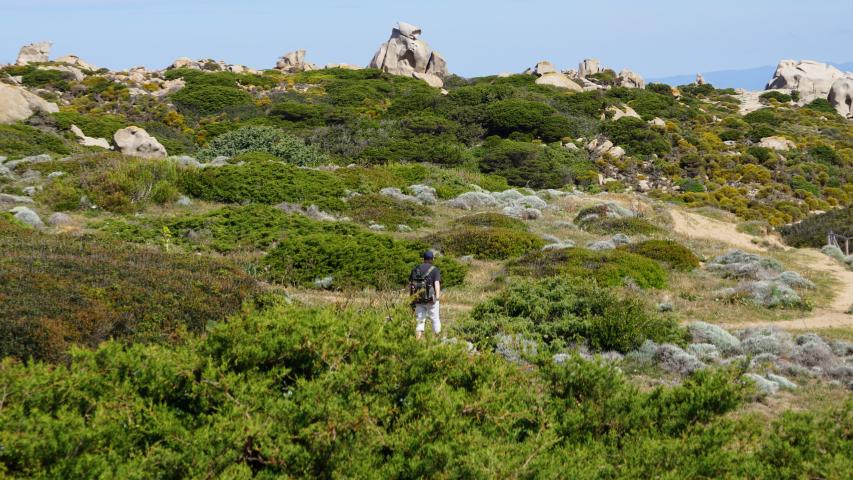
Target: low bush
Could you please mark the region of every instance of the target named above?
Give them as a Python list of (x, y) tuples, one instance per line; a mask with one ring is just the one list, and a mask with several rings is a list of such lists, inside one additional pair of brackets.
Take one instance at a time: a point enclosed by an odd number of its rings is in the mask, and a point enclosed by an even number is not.
[(582, 248), (565, 249), (531, 253), (510, 264), (509, 269), (510, 273), (537, 278), (537, 277), (560, 275), (588, 279), (594, 279), (602, 286), (616, 287), (631, 282), (641, 288), (665, 288), (667, 284), (667, 273), (656, 261), (624, 250), (612, 250), (594, 251)]
[(17, 124), (11, 125), (0, 125), (0, 154), (11, 159), (33, 155), (37, 155), (47, 153), (52, 153), (64, 155), (69, 153), (70, 151), (61, 138), (29, 126)]
[[(273, 281), (288, 285), (313, 286), (316, 281), (332, 277), (331, 288), (338, 290), (351, 290), (371, 287), (382, 290), (394, 290), (403, 288), (414, 265), (418, 264), (422, 253), (429, 247), (421, 242), (396, 240), (386, 235), (373, 233), (351, 224), (332, 223), (321, 232), (291, 237), (271, 250), (261, 262), (266, 277)], [(461, 284), (467, 269), (455, 260), (446, 257), (437, 259), (436, 264), (442, 271), (442, 287), (450, 287)]]
[(581, 227), (588, 232), (604, 235), (608, 235), (618, 233), (623, 233), (629, 235), (649, 235), (661, 232), (660, 228), (641, 217), (635, 217), (613, 218), (604, 217), (582, 222)]
[(218, 85), (197, 85), (189, 84), (172, 95), (171, 99), (181, 112), (196, 115), (208, 115), (225, 112), (229, 108), (253, 104), (253, 97), (247, 92), (238, 88)]
[(116, 476), (154, 478), (216, 477), (229, 478), (317, 477), (390, 478), (434, 477), (465, 478), (547, 477), (552, 478), (777, 478), (783, 471), (790, 478), (844, 478), (851, 468), (849, 431), (853, 426), (853, 403), (846, 401), (825, 411), (786, 413), (775, 418), (735, 412), (749, 394), (738, 369), (702, 370), (679, 384), (637, 385), (614, 365), (572, 357), (560, 365), (545, 359), (537, 369), (513, 364), (487, 351), (472, 357), (462, 347), (413, 341), (409, 312), (277, 306), (214, 326), (204, 339), (175, 347), (107, 344), (94, 351), (77, 351), (68, 364), (52, 367), (37, 363), (5, 362), (0, 370), (0, 383), (7, 387), (0, 415), (0, 435), (5, 439), (0, 462), (6, 476), (79, 478)]
[(71, 125), (75, 125), (81, 129), (87, 136), (106, 139), (111, 142), (114, 135), (117, 130), (124, 128), (129, 124), (127, 120), (119, 116), (101, 113), (102, 114), (84, 114), (72, 111), (64, 111), (53, 114), (53, 118), (56, 120), (57, 126), (64, 130), (69, 130)]
[(650, 155), (655, 154), (662, 156), (671, 153), (671, 144), (665, 135), (654, 129), (643, 120), (631, 117), (622, 117), (615, 121), (604, 123), (601, 127), (601, 132), (617, 145), (624, 147), (628, 155)]
[(197, 157), (204, 160), (209, 160), (219, 156), (234, 157), (247, 152), (264, 152), (274, 156), (288, 163), (299, 165), (312, 165), (327, 162), (328, 158), (314, 147), (305, 145), (303, 140), (274, 127), (258, 126), (248, 126), (216, 136), (211, 142), (197, 153)]
[(502, 140), (496, 137), (490, 137), (483, 147), (483, 156), (480, 162), (480, 168), (483, 172), (497, 174), (505, 177), (510, 185), (534, 188), (560, 188), (573, 182), (579, 175), (573, 174), (580, 170), (595, 170), (594, 166), (579, 153), (561, 148), (511, 140)]
[(522, 220), (498, 213), (492, 212), (482, 212), (457, 218), (453, 222), (454, 225), (459, 226), (498, 228), (522, 231), (528, 231), (527, 224)]
[(136, 157), (126, 157), (116, 154), (106, 153), (78, 157), (68, 163), (78, 163), (64, 167), (74, 172), (49, 182), (37, 196), (41, 200), (56, 210), (73, 210), (81, 206), (81, 198), (85, 196), (91, 204), (105, 210), (117, 213), (130, 213), (140, 211), (152, 204), (162, 205), (177, 200), (180, 194), (178, 187), (179, 171), (173, 162), (160, 159), (144, 159)]
[(817, 98), (808, 104), (804, 106), (804, 108), (818, 112), (822, 113), (833, 114), (837, 114), (837, 112), (830, 102), (824, 98)]
[(10, 231), (4, 229), (0, 237), (0, 300), (0, 356), (54, 360), (62, 359), (71, 345), (96, 346), (102, 341), (112, 338), (138, 342), (171, 342), (179, 339), (183, 332), (202, 332), (210, 320), (223, 318), (239, 310), (243, 301), (256, 290), (255, 283), (237, 268), (223, 261), (192, 255), (175, 255), (149, 249), (131, 248), (127, 244), (110, 242), (102, 243), (83, 238), (72, 238), (59, 235), (45, 235), (22, 229)]
[(375, 223), (393, 229), (400, 225), (405, 225), (411, 227), (419, 227), (425, 224), (424, 218), (432, 212), (429, 208), (413, 202), (399, 200), (380, 194), (368, 194), (355, 196), (348, 199), (346, 212), (352, 219), (365, 224)]
[(774, 100), (780, 103), (791, 103), (792, 99), (791, 95), (786, 94), (776, 91), (770, 91), (760, 95), (759, 98), (763, 103), (770, 103), (770, 100)]
[(91, 223), (91, 227), (111, 237), (129, 242), (154, 244), (166, 247), (174, 245), (193, 250), (212, 250), (224, 253), (265, 249), (291, 236), (300, 235), (322, 231), (323, 222), (317, 222), (298, 214), (287, 214), (275, 207), (262, 204), (250, 204), (243, 206), (228, 206), (202, 214), (150, 219), (141, 218), (127, 219), (109, 219)]
[(461, 227), (437, 233), (430, 239), (434, 246), (449, 255), (460, 256), (471, 255), (484, 259), (498, 260), (517, 257), (534, 250), (541, 249), (546, 243), (536, 235), (524, 231), (499, 227), (480, 228), (476, 227)]
[(649, 240), (641, 242), (635, 243), (629, 245), (624, 248), (630, 252), (648, 258), (655, 260), (667, 266), (671, 269), (681, 271), (691, 271), (700, 266), (700, 260), (691, 250), (677, 242), (670, 240)]
[(230, 203), (256, 202), (274, 205), (283, 202), (299, 203), (307, 206), (313, 203), (326, 210), (341, 211), (346, 207), (342, 199), (347, 190), (333, 172), (298, 168), (293, 165), (271, 161), (256, 161), (240, 166), (234, 165), (212, 168), (186, 170), (182, 176), (181, 186), (187, 193), (202, 199)]
[(519, 335), (545, 344), (558, 351), (576, 343), (586, 344), (595, 351), (613, 350), (625, 353), (638, 348), (646, 339), (658, 342), (684, 342), (686, 333), (674, 320), (658, 317), (647, 304), (634, 297), (620, 298), (611, 290), (588, 281), (564, 277), (554, 277), (545, 279), (527, 280), (515, 283), (492, 299), (477, 306), (468, 320), (464, 320), (455, 328), (471, 340), (482, 345), (495, 345), (495, 338), (502, 335)]

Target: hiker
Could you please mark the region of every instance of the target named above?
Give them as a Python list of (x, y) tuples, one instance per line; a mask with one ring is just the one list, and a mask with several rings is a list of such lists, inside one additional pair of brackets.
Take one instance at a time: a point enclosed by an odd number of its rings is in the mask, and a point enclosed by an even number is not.
[(423, 255), (423, 262), (412, 270), (409, 280), (409, 289), (412, 296), (412, 306), (414, 310), (417, 322), (416, 327), (416, 339), (422, 339), (424, 332), (427, 315), (431, 319), (433, 332), (437, 335), (441, 332), (441, 325), (439, 313), (439, 301), (441, 293), (440, 281), (441, 277), (440, 269), (433, 265), (434, 253), (429, 249)]

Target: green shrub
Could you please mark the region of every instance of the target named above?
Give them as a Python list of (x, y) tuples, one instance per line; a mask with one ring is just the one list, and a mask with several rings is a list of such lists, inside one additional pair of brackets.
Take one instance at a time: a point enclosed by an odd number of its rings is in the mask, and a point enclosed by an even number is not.
[(313, 221), (301, 215), (285, 213), (279, 209), (268, 205), (258, 204), (250, 204), (243, 206), (228, 206), (198, 215), (186, 215), (168, 218), (121, 220), (110, 219), (93, 223), (89, 226), (117, 239), (130, 242), (178, 245), (193, 250), (212, 250), (223, 253), (264, 249), (287, 238), (321, 231), (325, 223)]
[(760, 95), (759, 98), (764, 104), (769, 103), (770, 100), (774, 100), (780, 103), (788, 103), (792, 101), (792, 97), (790, 95), (775, 91), (770, 91)]
[(532, 143), (503, 140), (493, 137), (485, 141), (483, 158), (480, 163), (480, 168), (483, 172), (497, 174), (505, 177), (510, 185), (523, 186), (534, 188), (560, 188), (572, 182), (573, 178), (572, 172), (579, 168), (580, 170), (596, 168), (578, 153), (558, 147), (545, 146)]
[(781, 119), (777, 116), (772, 108), (763, 108), (744, 115), (743, 120), (751, 124), (764, 124), (772, 126), (777, 126), (781, 124)]
[(667, 274), (656, 261), (624, 250), (612, 250), (594, 251), (582, 248), (565, 249), (531, 253), (510, 264), (509, 269), (510, 273), (538, 278), (538, 277), (559, 275), (577, 278), (594, 279), (601, 285), (611, 287), (621, 286), (630, 281), (641, 288), (665, 288), (667, 283)]
[(611, 290), (586, 281), (563, 277), (518, 281), (492, 299), (477, 306), (469, 319), (462, 321), (456, 328), (468, 338), (482, 345), (494, 345), (497, 336), (519, 334), (559, 350), (577, 342), (586, 344), (595, 351), (615, 350), (623, 353), (636, 349), (647, 339), (659, 342), (683, 341), (685, 334), (674, 320), (657, 317), (648, 305), (635, 297), (619, 298)]
[(485, 126), (489, 134), (507, 137), (514, 133), (521, 133), (528, 134), (538, 137), (547, 142), (553, 142), (571, 134), (571, 127), (567, 120), (560, 120), (554, 109), (546, 104), (524, 100), (512, 99), (499, 101), (488, 104), (485, 110)]
[(621, 233), (629, 235), (649, 235), (659, 233), (661, 229), (644, 218), (640, 217), (614, 218), (609, 218), (606, 217), (582, 222), (581, 227), (588, 232), (603, 235)]
[(69, 80), (74, 80), (71, 74), (57, 70), (50, 70), (35, 68), (22, 75), (22, 84), (29, 87), (52, 87), (62, 91), (70, 89)]
[(255, 283), (238, 269), (223, 261), (191, 255), (174, 255), (147, 249), (130, 248), (127, 244), (94, 242), (90, 239), (40, 234), (33, 231), (5, 231), (0, 237), (0, 297), (15, 300), (0, 302), (0, 356), (54, 360), (62, 358), (71, 345), (96, 346), (102, 341), (112, 338), (143, 342), (170, 342), (178, 339), (182, 332), (202, 332), (210, 319), (223, 318), (237, 311), (246, 297), (256, 290)]
[(527, 232), (514, 229), (490, 227), (486, 228), (474, 227), (461, 227), (435, 234), (431, 240), (434, 246), (447, 254), (457, 256), (473, 255), (479, 258), (500, 260), (520, 256), (531, 251), (541, 249), (546, 243), (537, 236)]
[(825, 145), (818, 145), (813, 147), (809, 148), (808, 152), (810, 157), (816, 161), (825, 164), (843, 166), (843, 163), (836, 150), (829, 146)]
[(513, 364), (487, 351), (472, 357), (460, 346), (413, 341), (410, 312), (347, 308), (312, 309), (278, 305), (215, 325), (203, 339), (174, 347), (109, 343), (94, 351), (77, 351), (66, 366), (6, 361), (0, 371), (0, 382), (7, 387), (0, 415), (0, 435), (5, 439), (0, 461), (6, 476), (79, 478), (119, 476), (153, 478), (215, 477), (230, 478), (320, 477), (385, 478), (505, 478), (514, 476), (560, 478), (796, 478), (844, 478), (851, 467), (849, 430), (853, 424), (853, 403), (846, 401), (827, 410), (783, 414), (774, 419), (738, 411), (749, 391), (736, 368), (703, 370), (678, 384), (639, 385), (613, 364), (571, 357), (560, 366), (546, 359), (535, 368)]
[(818, 112), (830, 114), (837, 114), (837, 112), (828, 100), (824, 98), (817, 98), (808, 104), (804, 106), (804, 108)]
[(71, 111), (64, 111), (52, 114), (58, 125), (62, 130), (66, 130), (70, 129), (71, 125), (76, 125), (88, 136), (99, 138), (103, 138), (111, 141), (116, 131), (129, 125), (127, 120), (122, 117), (116, 115), (102, 114), (83, 114)]
[(252, 96), (247, 92), (238, 88), (216, 85), (197, 85), (190, 84), (171, 95), (171, 99), (181, 112), (199, 115), (207, 115), (225, 112), (228, 108), (252, 104)]
[(175, 201), (179, 195), (177, 184), (179, 180), (179, 173), (174, 163), (167, 160), (126, 157), (111, 153), (106, 153), (77, 157), (73, 161), (64, 163), (76, 163), (78, 166), (66, 165), (74, 172), (47, 184), (38, 195), (39, 199), (45, 202), (55, 210), (70, 210), (78, 208), (81, 196), (86, 196), (92, 204), (105, 210), (117, 213), (130, 213), (143, 210), (151, 204), (163, 204)]
[(482, 212), (458, 218), (453, 221), (453, 225), (465, 227), (477, 227), (498, 228), (522, 231), (527, 231), (529, 226), (522, 220), (498, 213), (492, 212)]
[(625, 247), (629, 252), (648, 258), (655, 260), (666, 265), (671, 269), (681, 271), (691, 271), (700, 266), (700, 259), (688, 248), (672, 240), (648, 240), (631, 244)]
[[(313, 286), (316, 280), (332, 277), (332, 288), (339, 290), (349, 290), (370, 287), (382, 290), (395, 290), (405, 287), (412, 268), (418, 263), (427, 246), (419, 242), (395, 240), (389, 236), (369, 232), (353, 225), (335, 223), (318, 233), (295, 236), (281, 243), (267, 254), (262, 261), (265, 274), (272, 281), (289, 285)], [(450, 287), (463, 283), (466, 268), (451, 258), (438, 258), (436, 264), (442, 271), (442, 287)]]
[(59, 137), (29, 126), (17, 124), (11, 125), (0, 125), (0, 155), (6, 156), (11, 159), (33, 155), (48, 153), (52, 153), (64, 155), (70, 153), (69, 149)]
[(655, 154), (662, 156), (670, 153), (671, 147), (667, 138), (657, 130), (652, 128), (643, 120), (631, 117), (622, 117), (615, 121), (602, 124), (601, 132), (617, 145), (624, 147), (628, 155), (650, 155)]
[(346, 206), (341, 199), (346, 193), (346, 189), (332, 172), (304, 169), (289, 164), (259, 161), (239, 166), (235, 165), (213, 168), (185, 170), (181, 179), (181, 189), (194, 196), (205, 200), (229, 203), (257, 202), (273, 205), (283, 202), (299, 203), (305, 205), (315, 204), (324, 209), (340, 211)]
[(399, 200), (380, 194), (368, 194), (355, 196), (347, 200), (347, 214), (353, 219), (362, 223), (375, 223), (394, 229), (399, 225), (406, 225), (410, 227), (418, 227), (424, 225), (424, 218), (432, 212), (429, 208), (413, 202)]
[(197, 153), (198, 158), (209, 160), (221, 155), (231, 157), (250, 152), (262, 152), (270, 154), (286, 162), (298, 165), (312, 165), (327, 162), (328, 158), (315, 148), (305, 145), (304, 141), (277, 128), (261, 126), (248, 126), (216, 136), (208, 145)]

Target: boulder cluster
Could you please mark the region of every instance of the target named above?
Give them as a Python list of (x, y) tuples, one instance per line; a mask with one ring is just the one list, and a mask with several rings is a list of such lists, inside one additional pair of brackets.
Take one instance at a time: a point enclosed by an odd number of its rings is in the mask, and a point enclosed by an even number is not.
[(397, 26), (393, 28), (389, 40), (383, 43), (375, 54), (369, 65), (370, 68), (376, 68), (391, 74), (403, 76), (408, 76), (420, 79), (437, 88), (443, 87), (443, 78), (448, 75), (447, 62), (438, 52), (432, 50), (425, 41), (420, 38), (422, 33), (421, 28), (404, 22), (399, 22)]
[(827, 99), (839, 114), (846, 118), (853, 118), (853, 72), (844, 72), (831, 65), (809, 60), (796, 61), (792, 60), (782, 60), (778, 65), (772, 78), (766, 86), (766, 90), (797, 91), (800, 96), (799, 102), (803, 104), (808, 103), (816, 99)]
[(615, 85), (630, 88), (645, 89), (646, 81), (638, 74), (629, 69), (624, 69), (617, 74), (602, 66), (600, 60), (588, 58), (580, 62), (577, 70), (558, 71), (551, 62), (544, 60), (537, 63), (534, 67), (527, 69), (523, 73), (537, 76), (536, 84), (549, 85), (574, 91), (584, 91), (606, 89), (613, 86), (594, 76), (608, 71), (615, 77)]

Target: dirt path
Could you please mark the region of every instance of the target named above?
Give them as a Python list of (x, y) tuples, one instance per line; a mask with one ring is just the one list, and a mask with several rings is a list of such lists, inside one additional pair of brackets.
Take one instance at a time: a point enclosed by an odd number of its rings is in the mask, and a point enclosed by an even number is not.
[(736, 226), (730, 223), (717, 220), (701, 215), (674, 209), (670, 211), (673, 221), (673, 227), (676, 232), (691, 238), (701, 238), (714, 240), (729, 244), (740, 249), (751, 250), (764, 250), (764, 248), (752, 242), (753, 236), (737, 231)]
[[(766, 321), (758, 322), (725, 323), (720, 325), (729, 328), (740, 328), (771, 325), (786, 329), (797, 330), (848, 327), (853, 327), (853, 316), (846, 313), (853, 303), (853, 271), (848, 270), (830, 258), (814, 249), (793, 249), (797, 256), (814, 271), (831, 275), (840, 283), (840, 289), (832, 302), (828, 307), (813, 311), (807, 317), (791, 320), (770, 322)], [(673, 219), (673, 227), (676, 232), (692, 238), (703, 238), (723, 242), (738, 248), (749, 250), (764, 250), (764, 248), (752, 242), (753, 237), (737, 231), (735, 225), (713, 219), (697, 214), (674, 209), (670, 212)]]

